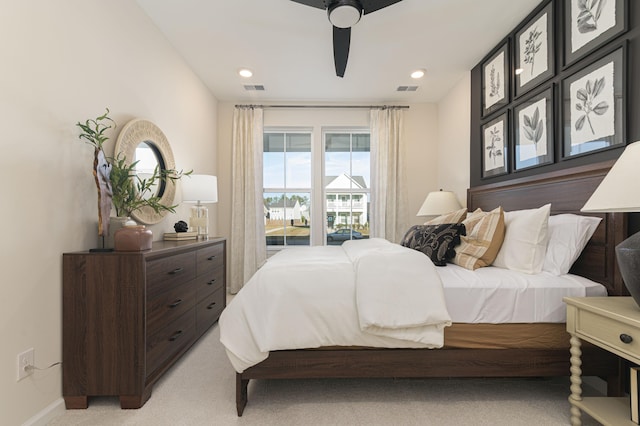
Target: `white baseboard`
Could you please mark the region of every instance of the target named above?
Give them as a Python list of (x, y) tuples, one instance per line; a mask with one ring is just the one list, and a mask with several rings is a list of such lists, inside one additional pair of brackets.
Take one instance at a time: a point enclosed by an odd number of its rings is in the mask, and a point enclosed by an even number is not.
[(22, 426), (45, 426), (52, 420), (57, 417), (61, 415), (65, 412), (65, 406), (63, 397), (55, 401), (25, 422), (24, 422)]

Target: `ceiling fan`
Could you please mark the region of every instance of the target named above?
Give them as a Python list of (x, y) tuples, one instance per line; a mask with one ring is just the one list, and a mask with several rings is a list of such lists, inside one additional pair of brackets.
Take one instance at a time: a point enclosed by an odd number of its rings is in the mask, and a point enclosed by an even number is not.
[(402, 0), (291, 0), (295, 2), (327, 11), (329, 20), (333, 26), (333, 37), (334, 59), (335, 67), (337, 76), (343, 77), (345, 72), (349, 53), (351, 27), (358, 22), (363, 14), (369, 14), (398, 2)]

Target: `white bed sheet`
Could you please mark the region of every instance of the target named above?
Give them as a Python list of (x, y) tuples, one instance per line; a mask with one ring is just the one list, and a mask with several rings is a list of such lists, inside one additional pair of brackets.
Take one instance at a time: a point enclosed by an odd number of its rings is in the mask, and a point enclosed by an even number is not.
[(555, 276), (546, 272), (532, 275), (496, 267), (486, 267), (471, 271), (454, 264), (447, 264), (447, 266), (436, 268), (443, 284), (447, 308), (453, 322), (464, 323), (525, 323), (544, 322), (561, 323), (566, 321), (566, 307), (562, 297), (607, 296), (606, 288), (600, 284), (579, 276), (569, 274), (560, 276)]
[(347, 241), (341, 246), (295, 247), (280, 252), (261, 267), (226, 307), (219, 318), (220, 338), (235, 369), (239, 372), (266, 359), (270, 350), (309, 348), (325, 346), (365, 346), (399, 348), (439, 348), (444, 344), (444, 327), (451, 324), (436, 267), (421, 253), (381, 239)]

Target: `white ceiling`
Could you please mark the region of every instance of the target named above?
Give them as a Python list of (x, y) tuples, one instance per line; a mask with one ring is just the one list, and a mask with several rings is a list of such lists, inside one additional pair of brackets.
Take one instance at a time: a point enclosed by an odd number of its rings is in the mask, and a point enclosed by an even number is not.
[[(350, 54), (344, 78), (336, 77), (333, 63), (332, 28), (324, 11), (287, 0), (136, 0), (219, 101), (245, 102), (286, 101), (310, 102), (413, 103), (438, 101), (509, 32), (533, 10), (541, 0), (406, 0), (365, 16), (352, 28)], [(420, 80), (410, 79), (409, 72), (419, 68), (427, 69), (427, 75)], [(245, 80), (236, 74), (243, 66), (253, 70), (254, 76)], [(396, 92), (399, 85), (419, 85), (417, 92)], [(244, 84), (265, 86), (265, 92), (245, 91)]]

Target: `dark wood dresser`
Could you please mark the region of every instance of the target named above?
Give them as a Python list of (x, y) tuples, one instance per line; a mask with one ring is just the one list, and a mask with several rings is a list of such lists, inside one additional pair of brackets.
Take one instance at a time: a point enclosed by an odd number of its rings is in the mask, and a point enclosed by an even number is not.
[(148, 400), (154, 383), (216, 322), (226, 303), (226, 241), (222, 237), (203, 241), (168, 241), (154, 242), (151, 250), (140, 252), (91, 253), (87, 252), (67, 253), (63, 254), (63, 395), (67, 409), (87, 408), (89, 396), (119, 396), (121, 408), (139, 408)]

